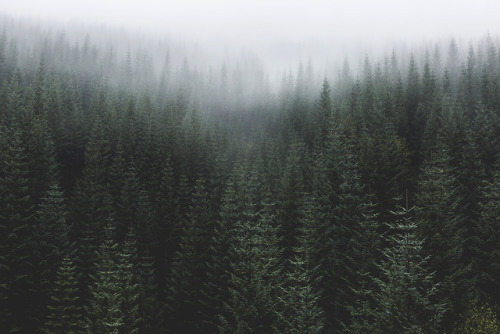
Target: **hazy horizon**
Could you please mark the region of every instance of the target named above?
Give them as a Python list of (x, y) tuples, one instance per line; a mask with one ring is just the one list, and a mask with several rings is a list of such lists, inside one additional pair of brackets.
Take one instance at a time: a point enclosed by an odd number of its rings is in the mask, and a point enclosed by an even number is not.
[(412, 43), (454, 37), (466, 40), (487, 34), (496, 35), (500, 30), (500, 23), (497, 14), (500, 4), (494, 0), (462, 1), (431, 1), (407, 2), (390, 0), (372, 1), (368, 0), (308, 1), (286, 1), (282, 0), (260, 1), (228, 0), (205, 1), (199, 0), (175, 1), (148, 0), (144, 1), (103, 1), (91, 0), (83, 2), (55, 0), (42, 1), (26, 0), (9, 1), (0, 0), (0, 12), (17, 17), (58, 21), (68, 23), (103, 24), (112, 28), (121, 28), (187, 39), (193, 42), (209, 43), (216, 42), (227, 47), (251, 48), (255, 45), (263, 46), (290, 45), (301, 46), (320, 45), (334, 42), (339, 45), (350, 43), (372, 45), (384, 45), (401, 42)]
[(230, 59), (240, 58), (242, 54), (258, 59), (274, 80), (288, 67), (295, 68), (299, 62), (312, 62), (317, 70), (339, 69), (347, 57), (354, 69), (360, 65), (366, 54), (376, 58), (390, 53), (392, 49), (419, 51), (428, 47), (431, 43), (447, 41), (454, 38), (466, 49), (472, 41), (490, 34), (497, 39), (500, 31), (500, 21), (496, 17), (500, 4), (492, 0), (480, 0), (473, 2), (431, 1), (427, 0), (413, 3), (392, 0), (372, 1), (367, 0), (311, 1), (290, 1), (276, 0), (268, 1), (218, 0), (209, 2), (200, 0), (174, 1), (149, 0), (143, 1), (103, 1), (91, 0), (83, 2), (54, 0), (42, 1), (24, 0), (12, 1), (0, 0), (0, 12), (16, 19), (20, 18), (32, 21), (51, 22), (64, 27), (83, 26), (84, 30), (94, 27), (102, 27), (125, 32), (124, 37), (129, 33), (145, 34), (153, 41), (169, 40), (179, 44), (183, 43), (194, 52), (203, 53), (216, 67)]

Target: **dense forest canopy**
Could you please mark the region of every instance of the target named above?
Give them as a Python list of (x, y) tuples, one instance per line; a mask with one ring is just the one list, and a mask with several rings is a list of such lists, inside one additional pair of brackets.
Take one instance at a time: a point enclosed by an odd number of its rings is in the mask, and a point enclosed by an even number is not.
[(81, 26), (70, 30), (0, 15), (0, 291), (0, 331), (7, 333), (460, 333), (500, 333), (500, 38), (488, 34), (467, 44), (453, 39), (418, 47), (387, 50), (384, 55), (342, 60), (337, 68), (318, 66), (307, 60), (281, 69), (278, 78), (250, 50), (222, 62), (203, 54), (202, 50), (169, 39), (158, 41), (122, 31)]

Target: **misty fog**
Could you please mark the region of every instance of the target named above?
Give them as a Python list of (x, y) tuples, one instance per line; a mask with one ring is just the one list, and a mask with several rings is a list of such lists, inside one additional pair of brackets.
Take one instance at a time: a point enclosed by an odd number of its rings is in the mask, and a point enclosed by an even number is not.
[[(258, 1), (228, 0), (206, 1), (197, 0), (181, 1), (161, 1), (157, 0), (139, 1), (90, 1), (80, 2), (51, 0), (42, 2), (25, 0), (11, 1), (0, 1), (0, 10), (6, 14), (42, 22), (57, 22), (56, 26), (68, 26), (105, 27), (117, 32), (111, 37), (116, 44), (121, 40), (124, 45), (116, 45), (119, 53), (129, 46), (144, 48), (144, 39), (154, 44), (160, 41), (167, 41), (184, 47), (190, 60), (208, 62), (213, 68), (238, 57), (243, 53), (259, 60), (272, 81), (276, 80), (277, 73), (296, 67), (300, 61), (305, 63), (311, 61), (322, 77), (327, 70), (330, 74), (342, 66), (345, 58), (349, 58), (354, 70), (361, 64), (366, 53), (374, 57), (392, 53), (392, 49), (420, 47), (432, 42), (447, 41), (454, 38), (466, 47), (470, 40), (489, 33), (494, 36), (500, 29), (496, 13), (500, 6), (495, 0), (465, 1), (427, 1), (412, 2), (388, 0), (290, 1), (277, 0), (262, 2)], [(126, 42), (128, 35), (135, 32), (142, 36)], [(99, 42), (100, 34), (93, 34), (93, 42)], [(148, 52), (162, 51), (157, 48), (148, 46)], [(80, 34), (86, 30), (82, 27)]]
[(12, 333), (315, 333), (456, 333), (500, 333), (500, 54), (500, 5), (491, 0), (464, 1), (326, 0), (297, 1), (189, 0), (61, 1), (0, 0), (0, 331)]

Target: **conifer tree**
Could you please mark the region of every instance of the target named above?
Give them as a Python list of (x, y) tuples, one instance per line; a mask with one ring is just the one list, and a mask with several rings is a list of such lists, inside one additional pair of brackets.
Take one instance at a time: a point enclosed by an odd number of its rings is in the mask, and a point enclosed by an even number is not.
[(480, 215), (480, 204), (482, 196), (483, 179), (485, 178), (485, 173), (483, 164), (479, 156), (479, 149), (471, 138), (470, 130), (466, 130), (466, 135), (464, 139), (465, 145), (462, 150), (456, 170), (456, 176), (458, 181), (459, 207), (459, 213), (462, 218), (461, 225), (464, 231), (464, 237), (463, 250), (461, 254), (460, 264), (464, 267), (468, 269), (464, 276), (460, 281), (459, 290), (461, 294), (457, 302), (461, 307), (461, 311), (465, 311), (469, 300), (479, 298), (478, 294), (479, 292), (477, 282), (480, 271), (479, 264), (480, 257), (478, 253), (481, 246), (479, 237), (477, 231), (477, 225)]
[(258, 194), (259, 189), (258, 178), (256, 171), (250, 171), (244, 186), (244, 206), (242, 212), (243, 216), (241, 220), (237, 221), (232, 231), (232, 240), (229, 252), (230, 258), (229, 270), (230, 280), (228, 288), (230, 295), (228, 300), (224, 302), (225, 313), (220, 316), (221, 324), (219, 330), (223, 333), (246, 333), (251, 332), (272, 333), (277, 322), (278, 307), (277, 303), (278, 289), (281, 274), (279, 241), (272, 202), (264, 199), (262, 212), (258, 209), (261, 205)]
[(1, 307), (0, 316), (6, 332), (27, 331), (33, 330), (31, 319), (33, 290), (36, 286), (33, 274), (35, 266), (35, 260), (33, 256), (33, 231), (34, 207), (30, 197), (29, 186), (29, 171), (27, 167), (27, 155), (21, 140), (20, 131), (14, 126), (10, 131), (4, 129), (5, 133), (9, 135), (9, 143), (6, 136), (2, 136), (0, 146), (4, 154), (0, 163), (0, 226), (1, 230), (0, 255), (0, 293)]
[(91, 281), (90, 277), (94, 272), (97, 261), (96, 256), (99, 246), (104, 240), (104, 236), (101, 232), (112, 214), (112, 199), (108, 191), (108, 187), (106, 183), (108, 168), (107, 160), (109, 152), (106, 139), (105, 141), (102, 125), (98, 119), (93, 127), (89, 141), (85, 148), (85, 166), (82, 177), (78, 181), (71, 201), (69, 222), (72, 227), (70, 233), (70, 241), (76, 242), (78, 247), (75, 263), (79, 277), (80, 289), (82, 296), (81, 302), (85, 303), (88, 296), (87, 291)]
[(137, 266), (138, 264), (136, 238), (133, 228), (129, 228), (122, 249), (118, 253), (117, 261), (119, 280), (120, 302), (120, 310), (123, 317), (123, 322), (120, 328), (120, 333), (138, 333), (141, 324), (144, 320), (139, 316), (140, 285), (138, 269)]
[(57, 277), (54, 283), (50, 301), (47, 306), (49, 313), (44, 328), (44, 332), (52, 334), (61, 333), (80, 333), (82, 330), (83, 311), (78, 302), (78, 286), (75, 268), (70, 256), (65, 255), (57, 271)]
[(289, 261), (293, 256), (293, 249), (296, 245), (296, 238), (299, 226), (299, 220), (302, 214), (303, 197), (305, 192), (304, 185), (304, 172), (302, 162), (303, 160), (304, 148), (303, 144), (296, 142), (291, 147), (287, 159), (282, 179), (279, 210), (279, 219), (280, 225), (283, 235), (283, 254), (285, 263)]
[(209, 253), (209, 261), (207, 261), (207, 280), (202, 288), (203, 296), (202, 302), (207, 306), (208, 313), (203, 315), (208, 326), (212, 331), (216, 331), (219, 325), (219, 319), (224, 313), (224, 305), (229, 299), (228, 287), (231, 277), (228, 269), (230, 266), (230, 249), (232, 241), (232, 233), (237, 223), (243, 219), (242, 211), (244, 206), (241, 190), (241, 185), (243, 178), (243, 172), (241, 167), (235, 170), (227, 182), (222, 204), (217, 222), (214, 228), (214, 232), (208, 253)]
[(87, 333), (119, 333), (124, 324), (124, 315), (121, 310), (122, 302), (122, 285), (120, 281), (120, 272), (118, 264), (118, 254), (117, 245), (112, 239), (112, 222), (108, 220), (105, 230), (105, 240), (100, 246), (98, 251), (95, 275), (91, 276), (93, 280), (89, 288), (90, 296), (89, 304), (86, 308), (85, 329)]
[(325, 321), (324, 316), (324, 311), (318, 306), (319, 292), (314, 289), (315, 283), (311, 277), (311, 271), (318, 268), (309, 268), (308, 255), (302, 247), (298, 246), (296, 250), (296, 257), (291, 261), (292, 271), (287, 273), (280, 299), (279, 314), (280, 325), (276, 330), (277, 333), (322, 333)]
[(176, 195), (177, 186), (172, 166), (171, 159), (166, 158), (162, 169), (159, 187), (156, 195), (152, 197), (153, 204), (156, 209), (156, 215), (158, 230), (158, 248), (160, 256), (157, 257), (157, 274), (159, 298), (162, 302), (166, 299), (167, 283), (166, 279), (179, 244), (179, 239), (181, 231), (181, 223), (176, 216), (178, 199)]
[(418, 182), (418, 191), (416, 197), (417, 205), (415, 212), (416, 235), (423, 241), (422, 253), (429, 257), (428, 266), (435, 274), (434, 280), (441, 283), (439, 292), (440, 299), (451, 307), (444, 321), (445, 326), (450, 325), (448, 320), (455, 318), (458, 314), (458, 305), (453, 305), (459, 298), (460, 293), (464, 290), (460, 284), (467, 269), (461, 261), (465, 239), (465, 232), (459, 206), (460, 202), (459, 185), (450, 166), (450, 160), (448, 151), (442, 144), (438, 144), (433, 151), (431, 159), (425, 162)]
[(349, 318), (348, 309), (353, 306), (348, 301), (355, 301), (354, 292), (362, 284), (366, 285), (366, 275), (373, 274), (375, 267), (375, 260), (379, 257), (376, 250), (380, 248), (375, 235), (380, 232), (374, 211), (374, 206), (362, 183), (354, 148), (353, 144), (342, 127), (337, 127), (332, 135), (332, 139), (330, 155), (334, 156), (333, 161), (334, 176), (333, 181), (333, 198), (332, 224), (330, 260), (331, 273), (327, 289), (331, 291), (329, 297), (331, 310), (328, 315), (332, 322), (332, 326), (338, 327), (342, 324), (349, 324)]
[(160, 332), (161, 328), (164, 324), (165, 311), (160, 308), (158, 293), (158, 289), (157, 276), (155, 270), (156, 266), (155, 259), (147, 248), (140, 257), (138, 263), (138, 269), (137, 274), (139, 281), (140, 291), (139, 298), (139, 318), (141, 319), (142, 323), (139, 329), (139, 333), (153, 333)]
[[(49, 302), (53, 283), (56, 278), (57, 271), (63, 259), (63, 255), (69, 251), (70, 247), (68, 239), (68, 228), (66, 220), (67, 212), (64, 203), (64, 195), (56, 183), (47, 192), (37, 210), (35, 216), (36, 225), (33, 227), (34, 231), (34, 254), (36, 258), (36, 265), (33, 275), (37, 284), (37, 294), (33, 296), (32, 302), (38, 310), (43, 309)], [(43, 313), (39, 311), (40, 315), (36, 315), (41, 326), (45, 317)]]
[(390, 238), (391, 245), (383, 252), (384, 259), (380, 265), (381, 277), (375, 280), (377, 288), (376, 297), (377, 303), (374, 329), (373, 333), (416, 333), (420, 332), (431, 333), (437, 333), (440, 328), (440, 323), (445, 310), (445, 305), (441, 302), (435, 300), (439, 285), (433, 282), (433, 274), (429, 271), (428, 264), (429, 258), (422, 255), (422, 247), (423, 241), (416, 236), (416, 226), (411, 219), (411, 209), (402, 208), (394, 213), (396, 220), (392, 227), (393, 234)]
[(498, 279), (500, 275), (500, 180), (500, 172), (497, 172), (493, 180), (490, 182), (485, 181), (485, 185), (483, 191), (482, 201), (480, 203), (480, 216), (476, 226), (479, 241), (478, 246), (479, 266), (480, 272), (478, 280), (478, 284), (483, 296), (491, 300), (493, 305), (497, 307), (496, 312), (500, 311), (500, 283)]
[(316, 134), (315, 143), (316, 146), (322, 146), (325, 141), (326, 140), (329, 126), (331, 123), (333, 108), (331, 97), (331, 92), (330, 85), (326, 77), (323, 82), (318, 104), (318, 109), (314, 124), (314, 130)]
[(3, 112), (2, 123), (7, 126), (12, 125), (14, 121), (19, 122), (20, 118), (24, 111), (25, 106), (24, 91), (22, 85), (20, 72), (16, 72), (12, 77), (8, 85), (6, 85), (6, 92), (5, 103), (3, 107)]
[(210, 231), (208, 218), (210, 213), (207, 192), (203, 180), (199, 179), (197, 182), (186, 220), (184, 224), (180, 242), (179, 249), (174, 257), (168, 282), (168, 300), (167, 305), (170, 311), (168, 320), (170, 325), (170, 329), (174, 332), (186, 332), (197, 333), (202, 331), (201, 324), (200, 314), (202, 307), (199, 302), (202, 297), (199, 290), (205, 280), (206, 272), (207, 253), (206, 251), (210, 237), (206, 233)]

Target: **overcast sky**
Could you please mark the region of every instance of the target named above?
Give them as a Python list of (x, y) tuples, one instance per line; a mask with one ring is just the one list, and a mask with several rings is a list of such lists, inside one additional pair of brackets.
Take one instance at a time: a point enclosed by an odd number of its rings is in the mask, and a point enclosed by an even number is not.
[(334, 46), (327, 52), (335, 52), (343, 46), (344, 51), (350, 47), (357, 50), (365, 48), (363, 52), (371, 53), (369, 45), (388, 47), (388, 43), (398, 42), (415, 43), (440, 40), (453, 37), (466, 42), (472, 38), (479, 38), (488, 33), (495, 36), (500, 33), (500, 0), (328, 0), (131, 0), (0, 0), (0, 10), (10, 15), (72, 22), (95, 23), (153, 32), (171, 37), (183, 38), (198, 42), (225, 43), (226, 47), (245, 48), (254, 50), (265, 58), (269, 48), (274, 57), (280, 53), (287, 55), (297, 51), (300, 57), (309, 57), (303, 52), (326, 53), (327, 45)]
[(500, 31), (500, 0), (420, 0), (416, 1), (392, 0), (210, 0), (114, 0), (0, 0), (0, 9), (9, 14), (64, 20), (76, 20), (86, 22), (94, 22), (145, 29), (174, 34), (183, 33), (202, 38), (256, 38), (303, 39), (307, 38), (326, 39), (350, 37), (366, 39), (414, 39), (456, 36), (470, 37), (484, 34), (488, 32), (495, 34)]

